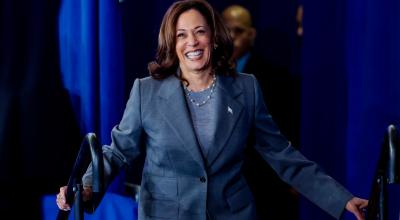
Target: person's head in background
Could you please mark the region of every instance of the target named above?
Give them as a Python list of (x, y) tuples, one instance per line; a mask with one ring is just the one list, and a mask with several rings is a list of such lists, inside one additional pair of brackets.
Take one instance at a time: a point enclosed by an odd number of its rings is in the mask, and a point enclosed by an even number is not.
[(234, 51), (232, 57), (235, 61), (250, 51), (254, 43), (256, 35), (256, 31), (252, 24), (252, 20), (250, 12), (242, 6), (238, 5), (231, 5), (224, 10), (222, 14), (225, 23), (229, 29), (232, 37), (234, 46)]

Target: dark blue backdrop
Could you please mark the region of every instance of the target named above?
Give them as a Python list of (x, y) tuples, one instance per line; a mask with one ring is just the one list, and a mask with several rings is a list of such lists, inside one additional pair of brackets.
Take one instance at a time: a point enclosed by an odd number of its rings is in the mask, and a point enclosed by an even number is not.
[[(400, 90), (397, 85), (400, 81), (399, 67), (400, 48), (399, 31), (400, 19), (399, 2), (394, 0), (382, 1), (367, 0), (316, 1), (304, 0), (305, 12), (304, 24), (305, 32), (302, 59), (302, 149), (305, 154), (318, 162), (355, 194), (364, 197), (369, 197), (370, 189), (384, 134), (389, 123), (399, 123), (400, 117)], [(303, 219), (325, 219), (322, 214), (309, 204), (304, 202), (301, 210)], [(398, 211), (391, 214), (391, 219), (398, 219)], [(399, 208), (399, 201), (393, 201), (394, 207)]]

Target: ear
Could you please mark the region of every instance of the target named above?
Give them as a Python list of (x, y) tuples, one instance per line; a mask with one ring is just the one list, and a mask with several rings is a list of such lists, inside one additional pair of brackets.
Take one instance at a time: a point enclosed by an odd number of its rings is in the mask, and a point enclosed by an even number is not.
[(249, 29), (249, 36), (252, 42), (253, 43), (254, 43), (257, 33), (256, 29), (252, 27)]

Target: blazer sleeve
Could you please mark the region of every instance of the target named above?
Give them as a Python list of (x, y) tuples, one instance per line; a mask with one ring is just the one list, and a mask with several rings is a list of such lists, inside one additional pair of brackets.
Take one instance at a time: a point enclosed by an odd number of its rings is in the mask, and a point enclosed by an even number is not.
[(340, 219), (346, 203), (354, 196), (349, 192), (339, 183), (327, 174), (314, 162), (309, 160), (291, 145), (281, 133), (273, 121), (271, 116), (268, 112), (262, 97), (262, 93), (257, 81), (253, 76), (254, 96), (254, 136), (255, 142), (254, 146), (266, 162), (268, 162), (280, 177), (283, 180), (289, 184), (304, 196), (336, 219)]
[[(136, 79), (131, 90), (130, 96), (125, 108), (123, 116), (119, 124), (114, 127), (111, 132), (111, 139), (112, 141), (110, 145), (105, 145), (102, 147), (103, 151), (104, 165), (104, 176), (106, 185), (108, 185), (118, 171), (120, 167), (127, 166), (136, 158), (139, 156), (142, 136), (143, 131), (141, 117), (141, 84), (140, 79)], [(92, 186), (92, 169), (91, 163), (82, 179), (83, 185), (88, 186)]]

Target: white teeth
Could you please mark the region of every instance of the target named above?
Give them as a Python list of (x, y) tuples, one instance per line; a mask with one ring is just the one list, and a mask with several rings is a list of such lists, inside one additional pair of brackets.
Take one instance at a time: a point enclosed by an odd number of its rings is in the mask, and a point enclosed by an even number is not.
[(203, 51), (201, 50), (194, 50), (196, 51), (189, 52), (185, 54), (189, 59), (193, 59), (197, 57), (202, 55), (203, 53)]

